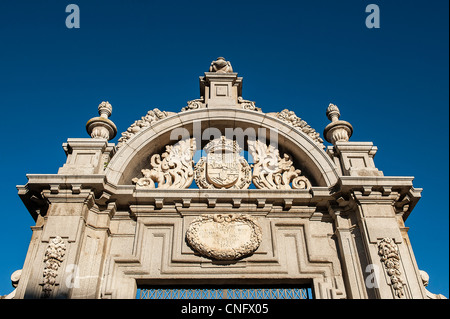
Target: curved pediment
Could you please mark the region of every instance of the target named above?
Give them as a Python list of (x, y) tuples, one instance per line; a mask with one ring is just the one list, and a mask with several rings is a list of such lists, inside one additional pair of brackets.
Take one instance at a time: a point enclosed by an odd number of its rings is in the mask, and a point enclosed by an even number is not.
[[(105, 172), (109, 182), (115, 184), (128, 185), (132, 184), (134, 179), (143, 177), (142, 170), (156, 168), (151, 166), (151, 158), (155, 155), (167, 157), (166, 147), (176, 144), (180, 140), (195, 138), (196, 144), (196, 150), (200, 150), (213, 140), (223, 136), (227, 136), (236, 141), (243, 150), (251, 153), (252, 149), (249, 145), (248, 140), (260, 140), (264, 138), (267, 148), (275, 140), (276, 152), (273, 157), (278, 157), (286, 162), (291, 161), (294, 172), (301, 171), (301, 175), (307, 177), (313, 186), (330, 186), (335, 184), (338, 175), (334, 164), (328, 155), (324, 152), (321, 140), (315, 139), (304, 131), (301, 126), (295, 126), (285, 119), (253, 110), (230, 108), (201, 108), (183, 112), (170, 114), (152, 122), (136, 131), (131, 138), (121, 145), (109, 164)], [(193, 168), (196, 163), (192, 162)]]
[[(116, 148), (117, 152), (108, 165), (106, 173), (109, 182), (121, 185), (136, 184), (137, 188), (181, 189), (191, 187), (193, 182), (201, 189), (245, 189), (254, 187), (261, 189), (308, 189), (312, 186), (330, 186), (336, 183), (338, 174), (332, 160), (325, 154), (323, 141), (319, 134), (292, 111), (285, 109), (279, 112), (265, 113), (252, 101), (242, 98), (242, 79), (233, 71), (230, 62), (218, 57), (200, 79), (200, 98), (188, 102), (179, 113), (169, 112), (153, 109), (130, 126), (122, 135)], [(214, 144), (217, 149), (214, 154), (209, 151)]]

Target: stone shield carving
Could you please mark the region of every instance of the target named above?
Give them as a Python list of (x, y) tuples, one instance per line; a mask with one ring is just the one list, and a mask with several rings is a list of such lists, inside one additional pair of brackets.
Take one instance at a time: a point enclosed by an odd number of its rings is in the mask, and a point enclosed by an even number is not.
[(226, 188), (239, 189), (244, 189), (248, 188), (251, 182), (251, 169), (245, 158), (240, 155), (241, 149), (238, 144), (234, 141), (223, 136), (212, 141), (205, 146), (204, 150), (207, 155), (199, 160), (195, 167), (195, 181), (199, 188), (206, 189), (222, 189)]
[(202, 255), (209, 258), (219, 260), (235, 260), (253, 253), (260, 245), (262, 238), (261, 228), (254, 220), (251, 216), (244, 214), (210, 214), (206, 215), (202, 215), (197, 218), (190, 224), (186, 234), (186, 239), (191, 248)]

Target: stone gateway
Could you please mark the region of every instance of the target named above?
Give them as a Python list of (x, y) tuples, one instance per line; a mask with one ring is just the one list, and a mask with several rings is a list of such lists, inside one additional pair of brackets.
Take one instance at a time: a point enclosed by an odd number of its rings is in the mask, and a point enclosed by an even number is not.
[[(68, 159), (56, 174), (27, 174), (27, 184), (17, 186), (19, 196), (36, 222), (23, 267), (12, 275), (14, 291), (4, 298), (135, 298), (138, 289), (147, 289), (147, 296), (161, 293), (160, 287), (185, 294), (207, 286), (219, 296), (237, 296), (255, 286), (261, 287), (256, 293), (279, 299), (280, 290), (302, 299), (306, 295), (298, 289), (308, 288), (312, 299), (358, 299), (433, 299), (446, 297), (427, 291), (429, 276), (418, 268), (404, 223), (420, 199), (422, 190), (413, 186), (413, 177), (385, 176), (373, 161), (378, 148), (370, 142), (349, 141), (355, 131), (350, 123), (340, 119), (340, 109), (332, 103), (324, 111), (331, 122), (323, 129), (323, 137), (303, 119), (289, 109), (266, 113), (252, 101), (243, 98), (242, 80), (225, 58), (219, 57), (200, 78), (200, 97), (190, 101), (177, 112), (147, 110), (119, 136), (117, 144), (110, 142), (117, 134), (117, 128), (111, 119), (112, 105), (104, 100), (98, 107), (99, 116), (87, 121), (88, 138), (70, 138), (62, 145)], [(186, 312), (213, 313), (205, 309), (185, 309)]]

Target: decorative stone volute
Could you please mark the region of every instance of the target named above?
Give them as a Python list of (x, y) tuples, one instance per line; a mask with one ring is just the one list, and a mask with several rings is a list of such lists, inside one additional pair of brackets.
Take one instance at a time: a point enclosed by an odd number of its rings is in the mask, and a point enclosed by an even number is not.
[(89, 120), (86, 124), (86, 129), (88, 133), (92, 138), (97, 139), (105, 139), (110, 140), (114, 138), (117, 134), (117, 130), (116, 126), (109, 118), (112, 112), (112, 107), (110, 103), (104, 101), (98, 105), (98, 109), (99, 117), (95, 117)]
[(339, 108), (335, 105), (330, 103), (327, 109), (326, 114), (331, 123), (326, 126), (324, 130), (324, 136), (326, 140), (334, 145), (339, 141), (348, 141), (351, 136), (353, 132), (353, 127), (349, 122), (345, 121), (339, 120), (340, 116)]

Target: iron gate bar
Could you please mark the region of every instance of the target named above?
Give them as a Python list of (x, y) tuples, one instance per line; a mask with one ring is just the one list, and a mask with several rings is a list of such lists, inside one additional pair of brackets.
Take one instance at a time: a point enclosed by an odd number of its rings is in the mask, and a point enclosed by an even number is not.
[(139, 298), (142, 299), (311, 299), (309, 291), (310, 293), (311, 288), (226, 288), (222, 289), (204, 288), (195, 289), (191, 288), (187, 289), (181, 288), (141, 288), (139, 292)]

